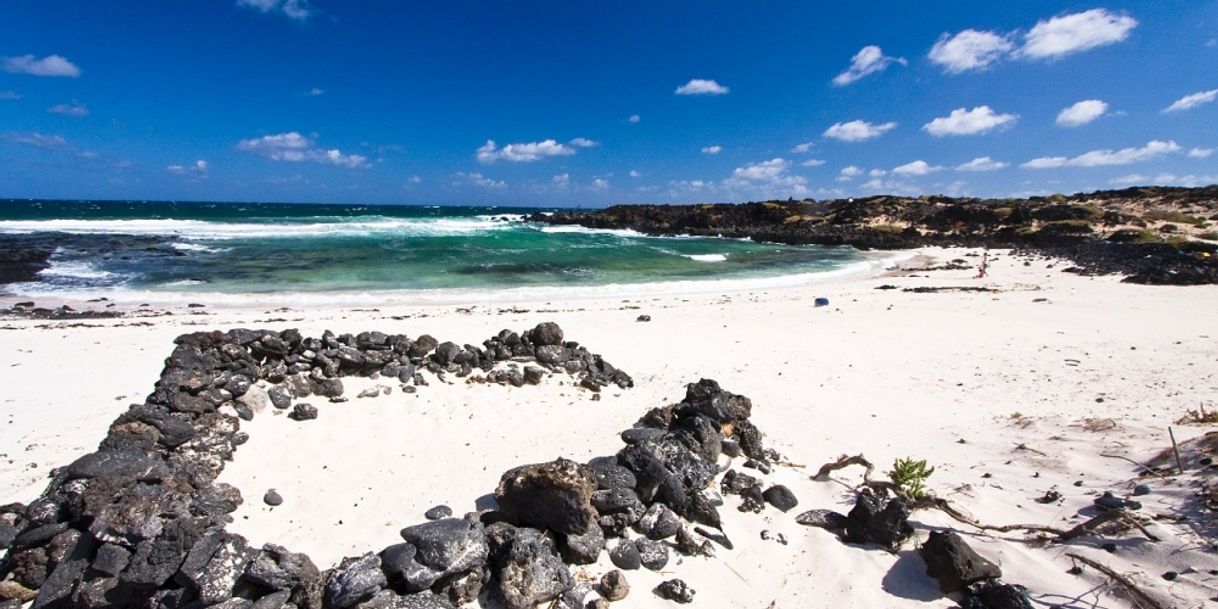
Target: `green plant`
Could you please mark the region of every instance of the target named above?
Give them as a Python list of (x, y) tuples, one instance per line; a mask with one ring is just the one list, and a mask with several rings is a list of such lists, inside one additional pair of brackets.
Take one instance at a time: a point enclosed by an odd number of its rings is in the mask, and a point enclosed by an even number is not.
[(915, 460), (911, 458), (898, 459), (894, 460), (893, 469), (887, 473), (891, 481), (901, 493), (912, 499), (918, 500), (924, 498), (927, 493), (924, 483), (934, 472), (934, 467), (928, 467), (926, 460)]

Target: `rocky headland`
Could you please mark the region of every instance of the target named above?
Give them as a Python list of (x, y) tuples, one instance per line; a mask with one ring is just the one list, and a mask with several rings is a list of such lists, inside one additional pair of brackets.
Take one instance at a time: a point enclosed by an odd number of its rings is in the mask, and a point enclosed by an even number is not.
[(1072, 260), (1076, 267), (1072, 271), (1090, 274), (1124, 274), (1130, 283), (1165, 285), (1218, 284), (1218, 185), (1201, 188), (1145, 187), (1021, 199), (877, 196), (851, 199), (752, 202), (739, 204), (653, 205), (619, 205), (600, 210), (534, 214), (528, 220), (557, 225), (574, 225), (602, 229), (630, 229), (656, 236), (681, 235), (718, 236), (788, 244), (844, 245), (866, 250), (909, 249), (928, 246), (1010, 248), (1035, 251)]

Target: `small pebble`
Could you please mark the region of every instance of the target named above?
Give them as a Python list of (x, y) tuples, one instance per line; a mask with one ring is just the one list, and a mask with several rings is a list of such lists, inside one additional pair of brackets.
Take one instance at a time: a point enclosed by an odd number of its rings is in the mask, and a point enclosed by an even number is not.
[(437, 520), (450, 517), (453, 513), (451, 508), (445, 505), (440, 505), (432, 508), (425, 512), (424, 517), (429, 520)]
[(282, 496), (274, 489), (270, 489), (265, 494), (263, 499), (266, 504), (273, 507), (281, 505), (283, 502)]
[(1162, 578), (1168, 581), (1174, 581), (1178, 577), (1178, 573), (1173, 571), (1170, 571), (1163, 573)]
[(1140, 484), (1135, 486), (1132, 493), (1135, 496), (1141, 496), (1149, 494), (1151, 490), (1149, 486), (1145, 484)]

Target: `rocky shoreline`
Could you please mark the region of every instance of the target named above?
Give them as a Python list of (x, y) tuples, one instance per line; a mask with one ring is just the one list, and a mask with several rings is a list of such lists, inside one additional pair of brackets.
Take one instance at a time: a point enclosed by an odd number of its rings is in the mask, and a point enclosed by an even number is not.
[(1090, 274), (1125, 274), (1127, 282), (1158, 285), (1218, 284), (1218, 185), (1201, 188), (1148, 187), (1021, 199), (995, 199), (880, 196), (822, 201), (773, 201), (738, 204), (663, 205), (619, 205), (600, 210), (533, 214), (527, 220), (555, 225), (574, 225), (599, 229), (629, 229), (656, 236), (687, 235), (744, 238), (773, 243), (848, 246), (866, 250), (895, 250), (930, 246), (1010, 248), (1035, 251), (1072, 260), (1080, 272)]

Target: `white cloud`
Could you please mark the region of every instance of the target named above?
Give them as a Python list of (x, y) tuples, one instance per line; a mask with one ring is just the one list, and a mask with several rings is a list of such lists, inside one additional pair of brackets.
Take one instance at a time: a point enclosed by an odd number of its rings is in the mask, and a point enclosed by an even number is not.
[(714, 80), (702, 79), (691, 79), (690, 81), (674, 90), (677, 95), (722, 95), (730, 92), (730, 88), (726, 86), (721, 85)]
[(997, 114), (989, 106), (983, 105), (969, 110), (959, 108), (952, 111), (949, 116), (936, 118), (922, 127), (924, 130), (936, 137), (984, 134), (998, 128), (1008, 126), (1016, 121), (1019, 116), (1012, 114)]
[(458, 172), (453, 175), (458, 180), (454, 182), (454, 186), (459, 186), (466, 182), (483, 188), (499, 190), (507, 188), (506, 182), (489, 178), (478, 172)]
[(50, 55), (40, 59), (28, 54), (23, 56), (11, 57), (0, 57), (4, 70), (11, 73), (19, 73), (47, 77), (67, 77), (76, 78), (81, 74), (81, 70), (70, 61), (59, 55)]
[(1195, 93), (1182, 97), (1163, 110), (1164, 113), (1183, 111), (1208, 103), (1210, 103), (1218, 99), (1218, 89)]
[(69, 103), (62, 103), (51, 106), (47, 110), (48, 112), (73, 117), (84, 117), (89, 115), (89, 111), (86, 105), (78, 101), (74, 100)]
[(1119, 176), (1111, 179), (1109, 183), (1121, 185), (1142, 184), (1148, 183), (1149, 178), (1140, 174), (1126, 174), (1128, 175)]
[(989, 31), (966, 29), (954, 35), (942, 34), (931, 50), (928, 56), (931, 61), (942, 66), (949, 73), (955, 74), (975, 70), (984, 70), (1015, 48), (1009, 36)]
[(885, 170), (877, 168), (868, 171), (868, 175), (871, 177), (882, 177), (889, 173)]
[(9, 90), (0, 90), (0, 100), (18, 100), (23, 99), (21, 95), (13, 91)]
[(634, 178), (639, 178), (643, 176), (643, 174), (636, 170), (630, 170), (629, 173), (629, 177)]
[(306, 20), (315, 13), (307, 0), (236, 0), (237, 6), (248, 7), (266, 13), (276, 12), (281, 13), (290, 18), (299, 21)]
[(775, 196), (779, 194), (792, 195), (802, 195), (807, 193), (807, 182), (805, 177), (789, 174), (790, 162), (782, 158), (775, 158), (766, 161), (758, 162), (735, 168), (731, 176), (723, 180), (723, 185), (730, 189), (758, 189), (767, 196)]
[(608, 179), (602, 178), (594, 178), (592, 184), (591, 188), (594, 190), (607, 190), (610, 185)]
[(1121, 185), (1173, 185), (1187, 187), (1194, 187), (1218, 184), (1218, 176), (1212, 175), (1192, 175), (1178, 176), (1168, 173), (1161, 173), (1153, 178), (1140, 174), (1132, 174), (1120, 176), (1112, 179), (1110, 183)]
[(69, 147), (67, 141), (61, 136), (56, 135), (52, 136), (45, 135), (37, 132), (31, 132), (27, 133), (13, 133), (5, 134), (4, 138), (15, 143), (46, 149), (64, 149)]
[(1107, 112), (1108, 104), (1098, 99), (1091, 99), (1077, 102), (1062, 110), (1056, 118), (1056, 125), (1067, 127), (1075, 127), (1087, 124), (1101, 117)]
[(885, 70), (891, 63), (899, 63), (904, 66), (907, 62), (904, 58), (885, 56), (880, 46), (869, 45), (864, 47), (853, 56), (851, 64), (847, 69), (832, 80), (832, 84), (836, 86), (844, 86), (852, 83), (868, 75)]
[(581, 137), (577, 137), (569, 141), (569, 144), (576, 147), (584, 148), (588, 148), (598, 146), (599, 142), (595, 141), (585, 138)]
[(413, 185), (422, 183), (423, 179), (418, 175), (412, 175), (407, 179), (408, 183)]
[(320, 96), (325, 94), (327, 92), (323, 89), (319, 88), (312, 88), (305, 93), (310, 96)]
[(824, 165), (826, 161), (819, 159), (809, 159), (799, 164), (803, 167), (816, 167)]
[(982, 156), (957, 166), (956, 170), (960, 171), (979, 172), (993, 171), (1002, 169), (1010, 165), (1009, 163), (994, 161), (990, 156)]
[(570, 178), (569, 173), (563, 173), (552, 177), (551, 184), (556, 188), (562, 190), (568, 189), (570, 186)]
[(628, 117), (627, 121), (632, 124), (638, 124), (641, 120), (640, 114), (633, 114)]
[(815, 145), (814, 142), (806, 142), (794, 146), (791, 150), (792, 153), (800, 154), (804, 154), (809, 152), (814, 149)]
[(1137, 20), (1127, 15), (1113, 13), (1103, 9), (1094, 9), (1083, 12), (1057, 16), (1039, 22), (1024, 35), (1023, 45), (1015, 54), (1020, 57), (1031, 59), (1054, 59), (1079, 52), (1124, 41), (1138, 24)]
[(1155, 140), (1142, 147), (1136, 148), (1131, 147), (1118, 150), (1104, 149), (1094, 150), (1072, 158), (1062, 157), (1040, 157), (1024, 163), (1021, 167), (1033, 169), (1057, 168), (1066, 166), (1081, 167), (1092, 167), (1125, 165), (1152, 160), (1181, 150), (1180, 146), (1173, 141), (1166, 142)]
[(176, 175), (182, 175), (191, 174), (197, 177), (205, 177), (208, 169), (208, 163), (204, 160), (197, 160), (195, 163), (188, 165), (175, 164), (167, 166), (167, 171)]
[(294, 131), (285, 133), (254, 138), (239, 141), (237, 145), (238, 149), (260, 155), (277, 161), (300, 162), (305, 161), (351, 168), (367, 167), (367, 158), (361, 155), (345, 154), (337, 149), (323, 149), (315, 147), (313, 139)]
[(922, 176), (942, 170), (942, 166), (931, 166), (926, 162), (919, 159), (914, 161), (897, 167), (892, 170), (894, 174), (905, 176)]
[(575, 150), (552, 139), (548, 139), (539, 142), (517, 143), (506, 145), (498, 149), (494, 140), (489, 140), (475, 152), (478, 161), (487, 164), (502, 160), (513, 162), (532, 162), (548, 157), (574, 155)]
[(849, 181), (863, 173), (862, 169), (856, 166), (848, 166), (841, 169), (836, 180), (840, 182), (844, 182)]
[(713, 155), (718, 154), (722, 151), (722, 147), (718, 145), (712, 145), (701, 148), (701, 152), (705, 154), (709, 154)]
[(1215, 150), (1214, 148), (1206, 148), (1194, 147), (1187, 153), (1187, 157), (1201, 159), (1207, 158), (1213, 154)]
[(891, 122), (876, 124), (861, 120), (856, 120), (843, 123), (836, 123), (824, 132), (824, 136), (846, 142), (859, 142), (877, 138), (896, 127), (897, 123)]

